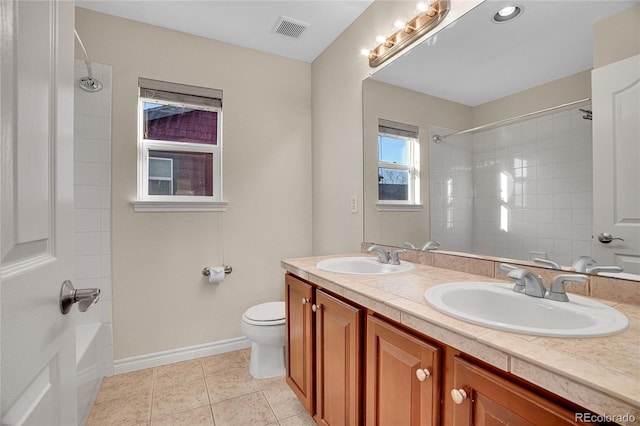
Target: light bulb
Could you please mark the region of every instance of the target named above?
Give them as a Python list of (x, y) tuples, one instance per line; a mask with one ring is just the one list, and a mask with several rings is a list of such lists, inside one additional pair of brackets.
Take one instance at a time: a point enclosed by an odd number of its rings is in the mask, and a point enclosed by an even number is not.
[(499, 10), (498, 14), (501, 16), (505, 17), (510, 15), (514, 13), (516, 9), (516, 7), (514, 6), (508, 6)]

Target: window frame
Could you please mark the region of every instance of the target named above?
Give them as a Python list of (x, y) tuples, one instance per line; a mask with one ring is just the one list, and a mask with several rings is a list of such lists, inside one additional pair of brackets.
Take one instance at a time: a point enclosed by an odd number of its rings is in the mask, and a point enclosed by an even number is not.
[[(137, 130), (137, 198), (132, 204), (136, 212), (163, 211), (225, 211), (227, 203), (223, 199), (223, 111), (222, 106), (212, 106), (159, 98), (151, 98), (142, 94), (142, 84), (138, 95), (137, 110), (138, 125)], [(212, 196), (176, 195), (149, 195), (149, 159), (154, 156), (149, 151), (163, 151), (193, 153), (204, 153), (212, 155)], [(198, 110), (216, 112), (217, 114), (216, 144), (210, 144), (163, 140), (145, 139), (144, 134), (144, 103), (173, 106)], [(181, 86), (173, 83), (157, 82), (180, 88)], [(184, 86), (188, 89), (194, 86)], [(192, 94), (187, 90), (186, 95)]]
[[(414, 207), (421, 208), (420, 187), (420, 146), (419, 135), (417, 130), (415, 136), (402, 135), (391, 132), (387, 132), (381, 129), (383, 120), (381, 119), (377, 136), (378, 148), (378, 156), (377, 170), (382, 169), (380, 168), (404, 171), (408, 172), (408, 179), (407, 200), (380, 200), (380, 193), (378, 188), (377, 195), (377, 204), (380, 209), (393, 209), (394, 205), (401, 208), (407, 208)], [(380, 159), (380, 136), (406, 140), (408, 149), (407, 156), (407, 164), (401, 163), (382, 161)], [(384, 127), (392, 128), (392, 125), (385, 121)], [(406, 130), (402, 129), (398, 129), (398, 133)]]

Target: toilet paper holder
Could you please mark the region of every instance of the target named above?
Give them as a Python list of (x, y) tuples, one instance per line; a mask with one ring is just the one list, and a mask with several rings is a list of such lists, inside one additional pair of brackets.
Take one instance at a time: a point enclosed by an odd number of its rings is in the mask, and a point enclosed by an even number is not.
[[(232, 267), (229, 265), (224, 265), (224, 271), (226, 275), (233, 273), (232, 272)], [(207, 276), (208, 276), (211, 274), (210, 267), (204, 267), (202, 271), (202, 275)]]

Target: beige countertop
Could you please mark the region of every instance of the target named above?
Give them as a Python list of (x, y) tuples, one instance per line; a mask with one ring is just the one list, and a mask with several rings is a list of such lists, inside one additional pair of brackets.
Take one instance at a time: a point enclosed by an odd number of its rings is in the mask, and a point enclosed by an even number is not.
[(411, 328), (548, 390), (564, 398), (599, 414), (626, 416), (636, 421), (615, 420), (623, 424), (640, 424), (640, 306), (597, 300), (613, 306), (630, 318), (630, 329), (613, 336), (593, 338), (557, 338), (533, 336), (500, 331), (461, 321), (436, 311), (424, 299), (424, 291), (437, 284), (459, 281), (498, 281), (494, 278), (418, 264), (411, 271), (389, 275), (351, 275), (331, 273), (317, 269), (315, 265), (320, 260), (334, 257), (367, 255), (358, 253), (336, 256), (313, 257), (283, 260), (281, 264), (285, 270)]

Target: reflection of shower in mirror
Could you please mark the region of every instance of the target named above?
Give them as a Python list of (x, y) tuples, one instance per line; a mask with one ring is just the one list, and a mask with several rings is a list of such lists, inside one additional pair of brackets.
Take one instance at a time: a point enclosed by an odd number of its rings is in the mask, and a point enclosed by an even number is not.
[(97, 92), (102, 90), (103, 86), (101, 82), (92, 75), (91, 63), (85, 47), (76, 30), (74, 28), (74, 34), (76, 39), (80, 45), (85, 57), (84, 61), (86, 65), (87, 69), (88, 75), (79, 79), (79, 86), (84, 90), (90, 92)]

